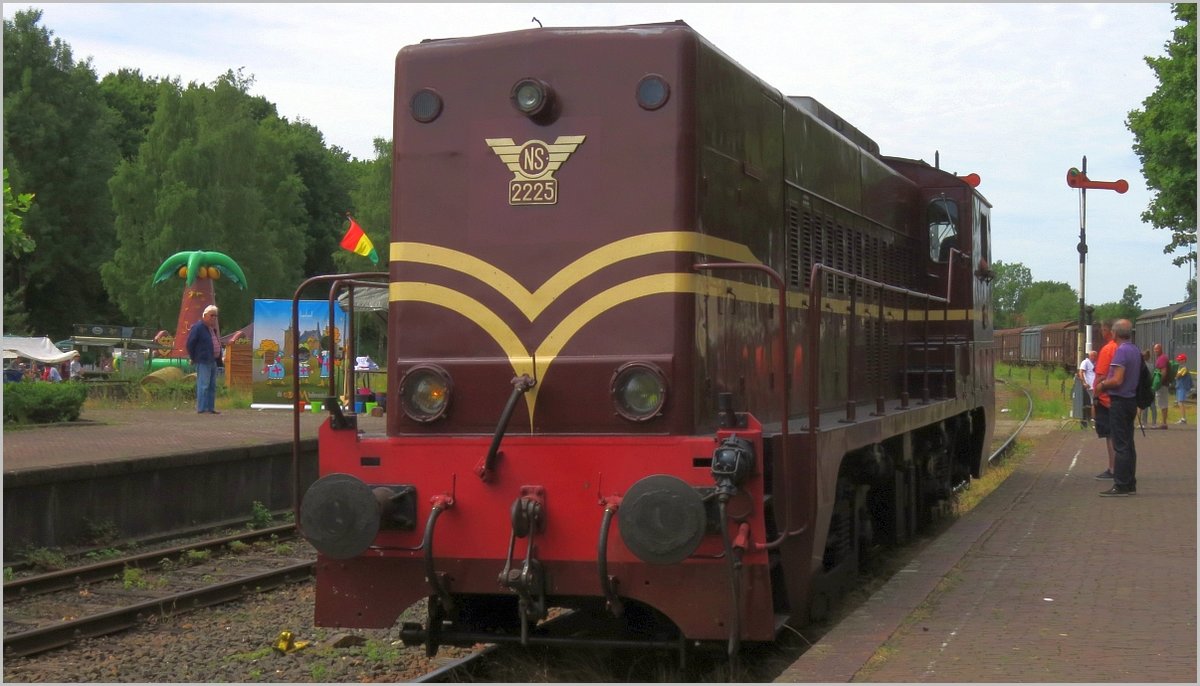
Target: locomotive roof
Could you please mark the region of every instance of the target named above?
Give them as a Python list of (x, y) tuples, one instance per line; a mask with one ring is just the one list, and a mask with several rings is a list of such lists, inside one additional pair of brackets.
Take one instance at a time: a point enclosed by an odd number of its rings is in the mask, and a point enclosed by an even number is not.
[(648, 34), (663, 33), (671, 31), (685, 30), (699, 36), (700, 34), (683, 20), (632, 25), (602, 26), (555, 26), (532, 28), (478, 35), (441, 38), (423, 38), (418, 45), (458, 41), (474, 41), (494, 39), (511, 39), (519, 41), (535, 34), (554, 33), (567, 33), (588, 34), (644, 32)]
[[(914, 159), (895, 156), (886, 156), (880, 156), (885, 162), (906, 165), (923, 168), (931, 173), (943, 175), (959, 183), (966, 184), (966, 181), (954, 172), (950, 172), (940, 167), (936, 167), (921, 159)], [(979, 192), (978, 188), (972, 188), (973, 193), (989, 208), (994, 207), (981, 192)]]
[(857, 145), (875, 156), (879, 156), (880, 152), (878, 144), (855, 127), (849, 124), (837, 114), (811, 96), (788, 96), (788, 101), (811, 114)]

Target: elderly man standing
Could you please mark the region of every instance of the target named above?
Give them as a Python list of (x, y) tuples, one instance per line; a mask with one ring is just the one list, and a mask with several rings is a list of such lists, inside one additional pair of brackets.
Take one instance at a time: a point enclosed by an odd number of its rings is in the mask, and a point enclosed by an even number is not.
[(198, 413), (219, 414), (215, 407), (217, 360), (220, 356), (221, 346), (217, 323), (218, 309), (215, 305), (210, 305), (203, 310), (201, 320), (195, 323), (189, 331), (186, 344), (187, 351), (197, 373), (196, 388), (196, 407)]
[(1120, 319), (1113, 325), (1112, 332), (1118, 346), (1114, 354), (1106, 377), (1096, 387), (1108, 393), (1110, 400), (1109, 413), (1110, 427), (1115, 455), (1114, 482), (1110, 489), (1099, 494), (1102, 496), (1128, 496), (1136, 493), (1136, 451), (1134, 443), (1134, 424), (1137, 412), (1135, 397), (1139, 377), (1143, 370), (1142, 355), (1136, 346), (1132, 344), (1132, 323), (1126, 319)]

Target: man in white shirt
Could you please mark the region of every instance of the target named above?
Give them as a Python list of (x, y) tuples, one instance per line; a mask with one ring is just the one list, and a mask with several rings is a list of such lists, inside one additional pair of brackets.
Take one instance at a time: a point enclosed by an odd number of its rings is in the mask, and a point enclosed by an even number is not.
[(1080, 422), (1086, 427), (1090, 418), (1093, 402), (1094, 404), (1093, 390), (1095, 375), (1095, 364), (1097, 357), (1097, 351), (1091, 350), (1078, 366), (1077, 376), (1082, 382), (1083, 386), (1087, 393), (1083, 407), (1083, 414)]

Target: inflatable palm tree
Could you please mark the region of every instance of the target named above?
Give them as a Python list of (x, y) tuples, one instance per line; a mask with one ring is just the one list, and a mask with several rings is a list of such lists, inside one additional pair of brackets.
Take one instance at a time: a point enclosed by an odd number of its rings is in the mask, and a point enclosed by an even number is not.
[(176, 331), (171, 350), (165, 357), (187, 358), (186, 344), (187, 334), (193, 324), (200, 320), (204, 309), (209, 305), (215, 304), (213, 281), (222, 277), (228, 278), (231, 282), (243, 289), (246, 285), (246, 278), (239, 265), (231, 258), (220, 252), (184, 251), (175, 254), (161, 264), (152, 280), (155, 285), (166, 281), (173, 273), (186, 280), (182, 297)]

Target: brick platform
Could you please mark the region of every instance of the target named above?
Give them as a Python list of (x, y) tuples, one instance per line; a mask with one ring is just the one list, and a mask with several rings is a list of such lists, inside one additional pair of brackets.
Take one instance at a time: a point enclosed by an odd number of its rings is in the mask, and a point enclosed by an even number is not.
[(1197, 682), (1197, 436), (1194, 424), (1137, 433), (1139, 493), (1127, 498), (1098, 498), (1112, 483), (1093, 479), (1108, 463), (1102, 440), (1074, 424), (1042, 439), (1016, 472), (977, 508), (955, 524), (852, 615), (828, 633), (777, 680), (787, 682)]

